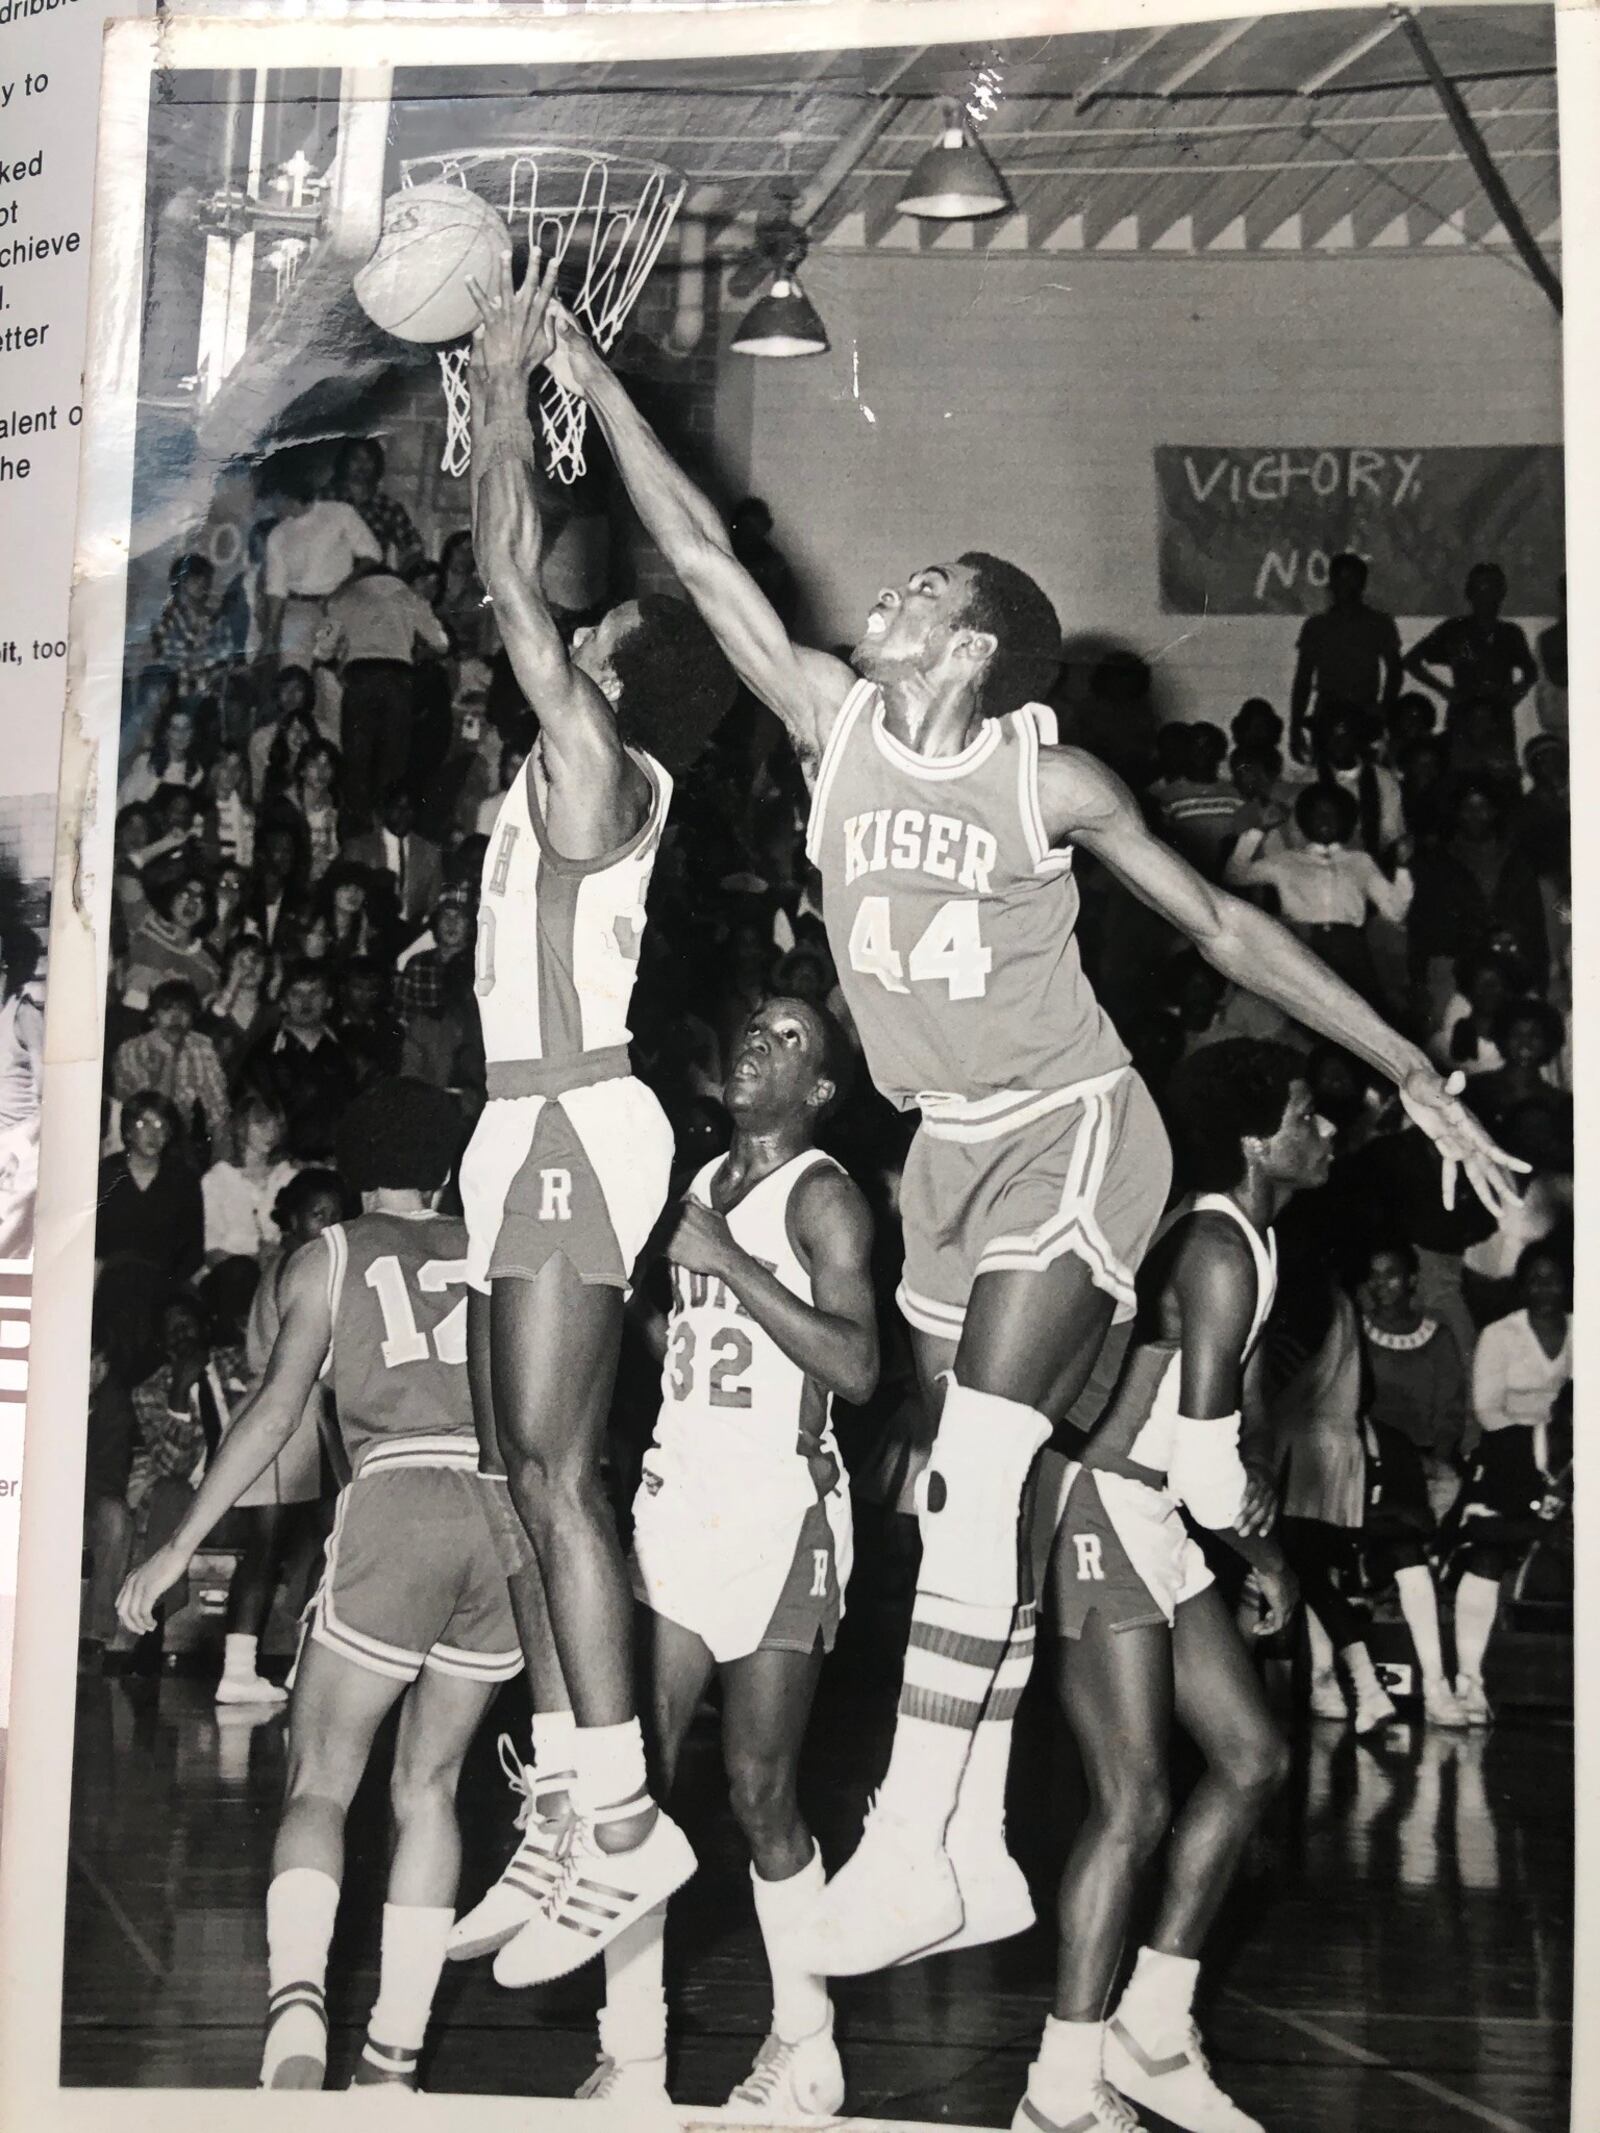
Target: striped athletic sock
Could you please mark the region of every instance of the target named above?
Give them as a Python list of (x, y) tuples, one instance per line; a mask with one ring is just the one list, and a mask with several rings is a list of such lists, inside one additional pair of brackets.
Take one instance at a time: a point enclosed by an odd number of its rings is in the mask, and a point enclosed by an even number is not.
[(331, 1876), (312, 1868), (291, 1868), (278, 1873), (269, 1885), (266, 1904), (268, 1951), (268, 2010), (260, 2086), (320, 2087), (326, 2059), (327, 2027), (324, 1998), (327, 1959), (339, 1897), (339, 1885)]
[(971, 1749), (1000, 1666), (1007, 1656), (1016, 1609), (979, 1606), (920, 1593), (916, 1596), (902, 1682), (894, 1744), (880, 1796), (882, 1808), (938, 1842), (954, 1810)]
[(1035, 1661), (1037, 1605), (1027, 1601), (1018, 1610), (1002, 1662), (995, 1675), (962, 1777), (956, 1815), (962, 1826), (1003, 1837), (1006, 1791), (1015, 1715)]
[(416, 2064), (445, 1958), (446, 1943), (454, 1918), (453, 1908), (388, 1904), (384, 1906), (378, 1995), (371, 2012), (363, 2058), (367, 2073), (358, 2073), (357, 2080), (386, 2079), (415, 2083)]

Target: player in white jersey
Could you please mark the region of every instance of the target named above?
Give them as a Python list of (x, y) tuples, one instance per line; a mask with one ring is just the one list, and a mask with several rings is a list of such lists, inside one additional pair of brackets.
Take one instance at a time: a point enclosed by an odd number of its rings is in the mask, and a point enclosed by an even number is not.
[[(1012, 2126), (1020, 2133), (1132, 2133), (1135, 2122), (1117, 2093), (1191, 2133), (1263, 2133), (1214, 2080), (1194, 2028), (1192, 2006), (1202, 1945), (1259, 1818), (1287, 1769), (1287, 1754), (1241, 1637), (1178, 1506), (1249, 1562), (1262, 1635), (1281, 1627), (1296, 1605), (1295, 1582), (1271, 1533), (1271, 1493), (1264, 1463), (1240, 1437), (1246, 1407), (1258, 1418), (1258, 1343), (1277, 1289), (1272, 1223), (1294, 1192), (1326, 1181), (1333, 1130), (1317, 1116), (1299, 1053), (1242, 1038), (1203, 1048), (1174, 1073), (1166, 1104), (1187, 1182), (1199, 1189), (1168, 1216), (1141, 1269), (1132, 1341), (1110, 1406), (1074, 1467), (1045, 1454), (1045, 1488), (1063, 1505), (1048, 1580), (1057, 1697), (1080, 1752), (1091, 1799), (1059, 1884), (1056, 2005)], [(1172, 1826), (1161, 1895), (1131, 1980), (1109, 2023), (1105, 2022), (1144, 1868)], [(1173, 1718), (1200, 1748), (1206, 1768), (1173, 1822), (1168, 1787)]]
[[(634, 1507), (634, 1588), (641, 1602), (642, 1699), (651, 1713), (656, 1771), (666, 1794), (689, 1726), (713, 1673), (720, 1675), (724, 1758), (734, 1813), (751, 1849), (753, 1893), (773, 1986), (772, 2024), (752, 2069), (728, 2100), (742, 2121), (827, 2118), (843, 2105), (844, 2086), (826, 1983), (795, 1959), (792, 1928), (823, 1886), (821, 1857), (796, 1803), (798, 1761), (821, 1666), (841, 1621), (852, 1550), (849, 1496), (830, 1417), (835, 1396), (861, 1404), (876, 1386), (878, 1351), (870, 1266), (873, 1227), (863, 1196), (837, 1163), (812, 1145), (850, 1062), (845, 1038), (826, 1013), (797, 999), (773, 998), (755, 1010), (738, 1041), (723, 1095), (735, 1129), (731, 1149), (693, 1177), (666, 1248), (671, 1277), (660, 1412)], [(599, 2068), (581, 2093), (618, 2102), (665, 2095), (666, 2010), (662, 1990), (663, 1905), (609, 1946)]]
[(487, 1062), (487, 1101), (461, 1169), (461, 1190), (469, 1237), (469, 1362), (482, 1461), (509, 1484), (506, 1515), (520, 1523), (536, 1558), (512, 1583), (536, 1712), (533, 1769), (560, 1776), (577, 1818), (561, 1847), (560, 1874), (587, 1882), (589, 1933), (538, 1931), (558, 1865), (544, 1819), (532, 1814), (507, 1872), (452, 1936), (453, 1955), (498, 1948), (497, 1978), (524, 1985), (570, 1970), (693, 1873), (690, 1845), (651, 1799), (634, 1699), (629, 1584), (600, 1468), (631, 1267), (665, 1201), (673, 1139), (658, 1102), (629, 1072), (628, 1011), (645, 917), (644, 900), (672, 786), (663, 764), (630, 743), (630, 730), (713, 723), (732, 695), (731, 677), (696, 617), (676, 602), (619, 606), (569, 654), (543, 594), (528, 385), (552, 343), (547, 314), (556, 273), (535, 254), (520, 292), (505, 262), (480, 304), (471, 366), (474, 548), (514, 673), (540, 724), (534, 749), (504, 798), (485, 859), (476, 980)]
[[(965, 1888), (947, 1838), (1001, 1674), (1032, 1642), (1018, 1532), (1043, 1443), (1089, 1382), (1114, 1319), (1132, 1316), (1132, 1277), (1164, 1205), (1166, 1155), (1156, 1114), (1078, 974), (1065, 881), (1077, 843), (1188, 937), (1219, 971), (1359, 1056), (1398, 1086), (1404, 1106), (1442, 1151), (1447, 1197), (1460, 1167), (1497, 1211), (1511, 1200), (1510, 1167), (1428, 1060), (1273, 918), (1215, 887), (1154, 835), (1123, 783), (1082, 750), (1053, 744), (1053, 714), (1037, 702), (1059, 671), (1061, 626), (1043, 590), (1016, 565), (977, 551), (925, 566), (878, 596), (849, 662), (795, 645), (761, 589), (735, 558), (718, 513), (670, 459), (580, 328), (561, 313), (551, 372), (587, 398), (644, 524), (749, 688), (783, 720), (814, 792), (811, 846), (840, 980), (880, 1088), (924, 1117), (906, 1169), (904, 1306), (939, 1427), (919, 1503), (922, 1555), (894, 1749), (864, 1840), (816, 1908), (813, 1950), (819, 1969), (854, 1972), (1027, 1925), (1029, 1908)], [(1039, 1015), (1021, 1027), (1011, 1068), (989, 1058), (990, 1000), (1025, 991), (1011, 965), (1018, 937), (1040, 961)], [(1004, 1762), (975, 1807), (999, 1852)], [(1058, 913), (1054, 979), (1032, 912), (1053, 900)], [(1012, 765), (1009, 790), (967, 803), (997, 768)], [(854, 820), (828, 799), (849, 786)]]

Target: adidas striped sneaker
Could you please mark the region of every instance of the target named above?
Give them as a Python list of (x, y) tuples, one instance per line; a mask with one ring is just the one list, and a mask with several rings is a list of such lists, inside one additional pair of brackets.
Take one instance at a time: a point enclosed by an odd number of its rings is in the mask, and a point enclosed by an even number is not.
[(611, 1855), (596, 1842), (593, 1823), (628, 1819), (640, 1813), (637, 1797), (572, 1824), (563, 1840), (559, 1884), (542, 1909), (500, 1949), (493, 1966), (496, 1982), (513, 1989), (562, 1977), (591, 1960), (638, 1918), (665, 1901), (693, 1875), (697, 1861), (685, 1835), (665, 1811), (658, 1808), (649, 1834), (634, 1848)]
[(571, 1820), (567, 1812), (548, 1813), (551, 1804), (569, 1795), (575, 1776), (572, 1771), (541, 1772), (533, 1764), (522, 1764), (511, 1736), (502, 1734), (498, 1744), (501, 1764), (513, 1791), (520, 1796), (515, 1826), (524, 1832), (509, 1864), (475, 1907), (454, 1923), (446, 1944), (446, 1958), (460, 1962), (499, 1950), (536, 1915), (557, 1890), (562, 1878), (560, 1855), (563, 1834)]

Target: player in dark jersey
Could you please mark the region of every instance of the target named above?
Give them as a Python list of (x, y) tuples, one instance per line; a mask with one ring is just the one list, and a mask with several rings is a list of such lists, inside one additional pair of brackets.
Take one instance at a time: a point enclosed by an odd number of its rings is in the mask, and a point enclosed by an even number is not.
[[(626, 603), (569, 651), (540, 587), (542, 531), (535, 493), (529, 381), (552, 343), (547, 314), (558, 262), (534, 254), (522, 288), (513, 289), (509, 259), (482, 292), (471, 370), (474, 549), (514, 673), (540, 724), (523, 774), (504, 797), (485, 865), (476, 983), (488, 1065), (488, 1098), (460, 1172), (474, 1287), (469, 1323), (475, 1405), (486, 1470), (505, 1475), (511, 1509), (538, 1558), (516, 1590), (538, 1718), (524, 1837), (496, 1885), (462, 1922), (450, 1952), (461, 1957), (528, 1936), (496, 1966), (502, 1981), (528, 1985), (575, 1967), (694, 1872), (689, 1842), (651, 1799), (633, 1690), (630, 1589), (600, 1466), (632, 1265), (665, 1203), (673, 1137), (657, 1099), (629, 1070), (627, 1014), (645, 921), (644, 897), (672, 786), (666, 767), (626, 738), (637, 705), (656, 704), (661, 725), (701, 739), (732, 698), (732, 678), (702, 625), (680, 602)], [(537, 1804), (553, 1808), (569, 1797), (579, 1819), (569, 1846), (594, 1899), (586, 1928), (536, 1933), (551, 1886), (550, 1818), (536, 1811), (533, 1788), (570, 1767), (569, 1793), (554, 1787)]]
[[(1114, 1319), (1132, 1317), (1133, 1276), (1165, 1203), (1168, 1157), (1155, 1109), (1083, 978), (1075, 942), (1070, 847), (1080, 844), (1191, 940), (1216, 968), (1381, 1071), (1443, 1154), (1447, 1195), (1460, 1168), (1496, 1210), (1512, 1197), (1505, 1159), (1428, 1061), (1274, 919), (1214, 886), (1151, 833), (1129, 790), (1083, 750), (1054, 746), (1054, 716), (1036, 701), (1058, 672), (1061, 626), (1042, 590), (1018, 567), (980, 552), (926, 566), (877, 597), (850, 663), (797, 646), (733, 552), (718, 514), (663, 449), (580, 328), (560, 314), (551, 371), (589, 401), (644, 525), (751, 690), (783, 720), (814, 792), (809, 842), (841, 985), (879, 1088), (923, 1117), (902, 1187), (907, 1262), (901, 1295), (926, 1385), (943, 1384), (937, 1437), (921, 1494), (922, 1561), (891, 1765), (859, 1848), (816, 1907), (813, 1958), (819, 1970), (863, 1972), (964, 1937), (985, 1892), (963, 1889), (945, 1843), (972, 1746), (1002, 1668), (1033, 1634), (1019, 1605), (1019, 1515), (1050, 1427), (1084, 1391)], [(982, 1929), (1013, 1932), (1028, 1921), (1022, 1905)]]
[[(1324, 1183), (1331, 1159), (1331, 1129), (1316, 1115), (1301, 1056), (1287, 1047), (1239, 1038), (1201, 1049), (1174, 1073), (1167, 1106), (1186, 1182), (1196, 1190), (1169, 1215), (1141, 1268), (1132, 1340), (1110, 1406), (1060, 1493), (1047, 1452), (1045, 1489), (1064, 1502), (1047, 1580), (1057, 1695), (1081, 1756), (1091, 1799), (1059, 1884), (1056, 2006), (1013, 2124), (1022, 2133), (1130, 2133), (1135, 2122), (1110, 2088), (1192, 2133), (1262, 2133), (1213, 2080), (1190, 2013), (1202, 1945), (1260, 1815), (1286, 1770), (1286, 1753), (1237, 1627), (1179, 1513), (1179, 1504), (1249, 1562), (1262, 1635), (1280, 1628), (1296, 1606), (1296, 1585), (1267, 1526), (1272, 1508), (1263, 1481), (1249, 1479), (1240, 1447), (1242, 1410), (1258, 1413), (1258, 1343), (1277, 1289), (1271, 1224), (1295, 1191)], [(1142, 1872), (1169, 1829), (1169, 1736), (1174, 1717), (1202, 1751), (1206, 1768), (1172, 1825), (1165, 1880), (1151, 1929), (1119, 2007), (1105, 2024)]]
[(326, 2069), (325, 1973), (344, 1865), (344, 1821), (383, 1717), (403, 1698), (390, 1793), (396, 1828), (384, 1913), (379, 1990), (352, 2085), (417, 2086), (417, 2061), (452, 1925), (461, 1848), (454, 1801), (463, 1756), (499, 1685), (522, 1669), (500, 1542), (488, 1503), (495, 1486), (479, 1475), (466, 1363), (466, 1234), (462, 1222), (430, 1212), (462, 1142), (460, 1108), (449, 1094), (413, 1080), (376, 1083), (351, 1106), (338, 1127), (338, 1168), (362, 1196), (363, 1214), (304, 1245), (288, 1264), (280, 1290), (282, 1319), (263, 1381), (226, 1434), (188, 1513), (171, 1540), (128, 1577), (118, 1601), (122, 1623), (137, 1634), (153, 1626), (158, 1598), (185, 1573), (196, 1548), (295, 1432), (318, 1377), (331, 1375), (353, 1479), (345, 1489), (297, 1666), (289, 1712), (288, 1782), (266, 1902), (269, 2000), (261, 2086), (320, 2089)]

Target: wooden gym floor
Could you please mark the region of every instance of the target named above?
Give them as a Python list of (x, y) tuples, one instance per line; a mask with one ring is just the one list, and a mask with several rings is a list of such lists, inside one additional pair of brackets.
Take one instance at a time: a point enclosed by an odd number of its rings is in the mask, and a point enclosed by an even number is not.
[[(1327, 1723), (1299, 1728), (1292, 1776), (1219, 1933), (1201, 2010), (1215, 2065), (1229, 2089), (1275, 2133), (1543, 2132), (1566, 2123), (1573, 1915), (1572, 1732), (1561, 1718), (1530, 1712), (1468, 1737), (1400, 1724), (1369, 1747)], [(283, 1765), (283, 1719), (214, 1710), (208, 1678), (81, 1683), (61, 2078), (68, 2084), (226, 2088), (255, 2082), (264, 1985), (262, 1902)], [(854, 2114), (989, 2127), (1009, 2124), (1048, 2002), (1051, 1938), (1045, 1925), (1010, 1943), (838, 1985), (838, 2024)], [(668, 1949), (675, 2098), (719, 2103), (752, 2059), (769, 2010), (743, 1855), (725, 1807), (713, 1719), (703, 1713), (686, 1755), (676, 1806), (701, 1855), (702, 1870), (674, 1907)], [(486, 1963), (447, 1968), (424, 2068), (433, 2092), (570, 2095), (592, 2065), (598, 1966), (534, 1995), (497, 1990)], [(886, 1753), (893, 1684), (864, 1682), (830, 1666), (814, 1723), (802, 1793), (831, 1862), (847, 1853)], [(330, 1978), (333, 2083), (347, 2080), (374, 1990), (384, 1840), (381, 1787), (369, 1780), (352, 1817), (346, 1895)], [(1012, 1842), (1044, 1904), (1077, 1810), (1075, 1772), (1037, 1680), (1021, 1719), (1011, 1792)], [(512, 1805), (494, 1760), (493, 1720), (470, 1757), (462, 1793), (467, 1845), (462, 1895), (473, 1898), (504, 1862)], [(514, 1690), (501, 1709), (525, 1739)]]

